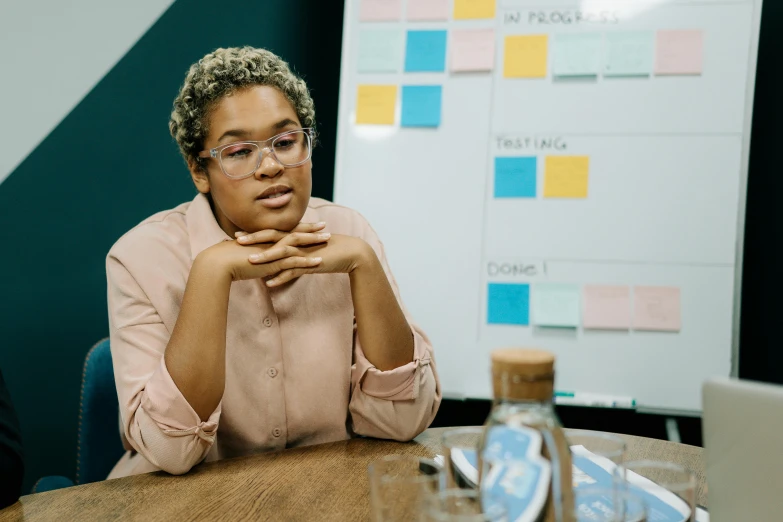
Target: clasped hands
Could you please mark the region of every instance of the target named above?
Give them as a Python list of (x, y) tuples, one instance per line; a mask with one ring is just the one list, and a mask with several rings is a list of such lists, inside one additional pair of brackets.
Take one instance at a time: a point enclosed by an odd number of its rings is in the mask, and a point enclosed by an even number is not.
[(323, 233), (326, 223), (301, 223), (289, 232), (267, 229), (251, 233), (237, 232), (235, 241), (224, 241), (205, 250), (202, 254), (208, 257), (214, 265), (227, 271), (233, 281), (252, 279), (263, 279), (268, 287), (279, 286), (306, 274), (327, 273), (351, 273), (375, 255), (371, 247), (361, 239), (351, 236)]

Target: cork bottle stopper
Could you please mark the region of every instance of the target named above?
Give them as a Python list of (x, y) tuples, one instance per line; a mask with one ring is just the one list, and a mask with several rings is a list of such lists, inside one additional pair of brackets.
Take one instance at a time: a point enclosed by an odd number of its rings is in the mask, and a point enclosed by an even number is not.
[(554, 392), (554, 369), (555, 357), (552, 353), (536, 349), (506, 348), (493, 351), (491, 355), (492, 365), (493, 389), (495, 397), (519, 400), (525, 400), (546, 401), (551, 400)]

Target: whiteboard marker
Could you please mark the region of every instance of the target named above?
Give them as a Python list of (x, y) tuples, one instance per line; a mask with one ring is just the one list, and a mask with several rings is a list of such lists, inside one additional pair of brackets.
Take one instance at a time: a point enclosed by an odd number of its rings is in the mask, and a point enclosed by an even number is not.
[(636, 406), (636, 401), (632, 398), (586, 393), (564, 392), (559, 391), (555, 393), (555, 403), (559, 405), (569, 405), (593, 407), (615, 408), (634, 409)]

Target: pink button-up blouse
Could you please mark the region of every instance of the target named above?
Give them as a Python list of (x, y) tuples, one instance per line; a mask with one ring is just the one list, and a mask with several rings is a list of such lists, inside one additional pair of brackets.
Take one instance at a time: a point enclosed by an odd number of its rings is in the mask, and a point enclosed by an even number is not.
[[(378, 371), (364, 356), (356, 332), (348, 274), (309, 274), (279, 288), (269, 289), (259, 279), (232, 283), (228, 309), (225, 389), (221, 403), (206, 421), (202, 421), (180, 392), (167, 371), (163, 355), (177, 319), (192, 262), (201, 251), (229, 238), (216, 222), (206, 196), (198, 195), (193, 201), (151, 216), (123, 236), (112, 248), (107, 258), (108, 294), (111, 348), (121, 416), (123, 443), (128, 450), (109, 476), (113, 478), (160, 469), (179, 475), (201, 462), (265, 451), (345, 439), (357, 435), (408, 441), (428, 427), (442, 399), (431, 345), (425, 334), (411, 322), (415, 360), (391, 371)], [(312, 197), (302, 222), (326, 222), (326, 232), (360, 237), (374, 249), (399, 300), (399, 292), (388, 265), (381, 241), (363, 217), (353, 210)]]

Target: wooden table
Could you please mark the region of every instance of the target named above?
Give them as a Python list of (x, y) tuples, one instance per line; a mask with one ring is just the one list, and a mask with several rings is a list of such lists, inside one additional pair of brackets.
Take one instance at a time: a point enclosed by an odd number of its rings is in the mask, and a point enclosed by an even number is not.
[[(441, 452), (440, 439), (444, 427), (426, 431), (410, 443), (357, 439), (209, 463), (197, 467), (184, 476), (175, 477), (162, 472), (140, 475), (26, 496), (14, 505), (0, 512), (0, 521), (105, 520), (183, 521), (188, 520), (233, 521), (240, 520), (345, 521), (369, 519), (369, 503), (367, 467), (371, 461), (390, 454), (406, 454), (431, 457)], [(696, 471), (698, 479), (698, 502), (706, 506), (706, 489), (701, 448), (657, 440), (623, 435), (628, 443), (628, 460), (653, 459), (675, 462)]]

